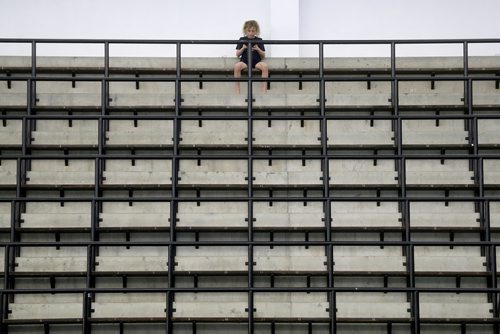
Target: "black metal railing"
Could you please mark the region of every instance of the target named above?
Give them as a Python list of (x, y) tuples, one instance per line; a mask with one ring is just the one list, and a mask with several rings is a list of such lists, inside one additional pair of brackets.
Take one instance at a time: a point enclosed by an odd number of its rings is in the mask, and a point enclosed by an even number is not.
[[(248, 294), (248, 317), (236, 321), (248, 324), (248, 333), (254, 333), (256, 321), (269, 323), (273, 333), (276, 320), (255, 319), (255, 293), (286, 292), (327, 293), (329, 318), (312, 320), (295, 320), (307, 323), (327, 322), (330, 333), (337, 333), (337, 324), (350, 321), (338, 318), (336, 299), (338, 292), (357, 292), (406, 293), (410, 304), (410, 317), (403, 319), (380, 319), (388, 324), (388, 333), (393, 323), (408, 323), (413, 333), (419, 333), (421, 324), (437, 321), (461, 324), (463, 333), (468, 324), (476, 322), (490, 324), (495, 333), (499, 332), (500, 313), (496, 251), (500, 243), (493, 238), (497, 230), (491, 227), (490, 203), (500, 201), (498, 184), (484, 184), (484, 160), (500, 160), (499, 146), (478, 143), (478, 120), (500, 119), (499, 106), (475, 106), (472, 92), (474, 83), (486, 81), (499, 85), (498, 70), (471, 70), (469, 63), (469, 46), (479, 43), (500, 43), (500, 39), (472, 40), (324, 41), (262, 41), (272, 45), (318, 45), (318, 66), (309, 77), (274, 74), (269, 78), (256, 78), (250, 70), (247, 77), (235, 78), (212, 76), (193, 77), (186, 75), (182, 65), (182, 47), (188, 45), (235, 45), (237, 41), (147, 40), (102, 40), (0, 39), (0, 43), (31, 44), (31, 66), (15, 75), (12, 68), (0, 82), (26, 82), (26, 107), (0, 107), (2, 123), (20, 119), (22, 126), (22, 142), (8, 147), (0, 145), (0, 161), (16, 160), (16, 183), (0, 185), (6, 192), (0, 199), (0, 203), (10, 203), (10, 226), (3, 231), (10, 241), (0, 242), (0, 248), (5, 250), (3, 275), (4, 283), (0, 293), (0, 332), (9, 329), (9, 306), (15, 295), (48, 293), (53, 294), (69, 293), (83, 295), (82, 317), (74, 321), (81, 324), (83, 333), (90, 333), (93, 320), (91, 310), (97, 293), (166, 293), (165, 317), (160, 319), (141, 319), (136, 321), (165, 323), (165, 333), (174, 333), (174, 306), (175, 294), (199, 292), (239, 292)], [(95, 288), (95, 259), (100, 246), (121, 246), (168, 247), (167, 288)], [(175, 267), (177, 246), (247, 247), (246, 287), (230, 288), (176, 287), (176, 277), (183, 275)], [(86, 253), (85, 288), (20, 289), (15, 287), (16, 272), (15, 261), (23, 247), (85, 247)], [(406, 287), (337, 287), (334, 280), (340, 274), (335, 268), (334, 246), (353, 246), (400, 247), (406, 260)], [(254, 278), (265, 274), (254, 271), (254, 247), (319, 246), (325, 248), (326, 268), (319, 276), (326, 278), (325, 287), (256, 287)], [(100, 241), (100, 235), (105, 232), (99, 227), (99, 215), (105, 202), (165, 202), (171, 205), (167, 241), (130, 241), (120, 242)], [(462, 247), (480, 247), (485, 261), (485, 270), (475, 274), (486, 279), (487, 283), (475, 288), (422, 288), (416, 285), (418, 275), (468, 277), (467, 273), (422, 273), (415, 269), (415, 248), (427, 246)], [(21, 237), (27, 231), (20, 226), (24, 205), (31, 202), (91, 202), (91, 222), (86, 228), (75, 228), (73, 232), (87, 233), (90, 240), (83, 241), (25, 242)], [(178, 203), (239, 202), (247, 203), (245, 240), (193, 241), (178, 241), (178, 233), (195, 233), (177, 227)], [(274, 229), (260, 230), (254, 227), (255, 202), (323, 202), (324, 235), (321, 241), (309, 240), (309, 231), (304, 231), (304, 241), (282, 241), (273, 239)], [(148, 187), (118, 187), (129, 192), (128, 199), (103, 193), (111, 188), (102, 181), (106, 161), (112, 159), (124, 160), (157, 159), (171, 161), (171, 178), (160, 194), (137, 198), (132, 192)], [(342, 231), (335, 226), (332, 204), (348, 202), (398, 202), (402, 226), (393, 230), (354, 228), (349, 231), (382, 233), (379, 241), (354, 240), (350, 241), (335, 240), (334, 236)], [(462, 230), (451, 227), (435, 233), (449, 233), (451, 241), (416, 241), (411, 238), (421, 231), (434, 232), (433, 228), (417, 230), (411, 225), (410, 203), (421, 202), (474, 202), (479, 218), (477, 229)], [(238, 197), (230, 193), (217, 196), (202, 196), (196, 184), (185, 186), (179, 182), (180, 163), (186, 160), (246, 160), (246, 183), (239, 187), (221, 189), (241, 191)], [(237, 153), (229, 155), (217, 151), (207, 155), (193, 152), (198, 148), (182, 146), (181, 129), (183, 120), (239, 120), (247, 122), (247, 143), (236, 148)], [(246, 107), (233, 115), (187, 114), (183, 105), (182, 84), (192, 82), (247, 82)], [(103, 65), (97, 72), (85, 77), (57, 76), (58, 68), (49, 75), (38, 72), (37, 51), (40, 44), (102, 44), (104, 48)], [(100, 106), (95, 107), (95, 115), (48, 115), (37, 103), (37, 82), (96, 82), (101, 84)], [(91, 189), (89, 193), (68, 197), (63, 195), (73, 187), (61, 185), (43, 185), (39, 188), (50, 193), (43, 198), (30, 195), (32, 188), (26, 178), (33, 160), (90, 160), (94, 162), (94, 182), (75, 190)], [(170, 145), (155, 148), (154, 144), (142, 149), (156, 148), (155, 153), (147, 152), (133, 153), (128, 146), (119, 147), (120, 153), (109, 153), (110, 148), (105, 139), (109, 122), (114, 120), (171, 120), (173, 136)], [(254, 106), (253, 85), (263, 82), (318, 82), (318, 102), (305, 113), (290, 115), (262, 111)], [(110, 46), (116, 44), (155, 44), (175, 46), (175, 66), (168, 70), (160, 70), (153, 76), (136, 76), (134, 72), (124, 77), (114, 77), (110, 59)], [(378, 110), (386, 114), (337, 114), (335, 109), (327, 105), (326, 85), (333, 82), (383, 82), (390, 83), (390, 104)], [(168, 82), (174, 85), (174, 102), (171, 106), (154, 108), (155, 115), (119, 115), (112, 112), (121, 109), (110, 106), (110, 82)], [(295, 195), (273, 195), (274, 186), (256, 186), (254, 160), (320, 160), (321, 181), (312, 186), (286, 188)], [(471, 321), (466, 318), (434, 320), (421, 318), (419, 296), (423, 293), (482, 293), (487, 294), (494, 310), (491, 318)], [(316, 146), (303, 148), (291, 147), (285, 152), (271, 148), (270, 155), (262, 155), (268, 148), (253, 143), (254, 123), (258, 120), (319, 120), (320, 136)], [(458, 73), (405, 73), (397, 68), (397, 45), (447, 44), (463, 46), (463, 67)], [(463, 82), (463, 104), (450, 107), (429, 106), (426, 110), (451, 110), (458, 114), (419, 115), (406, 113), (410, 108), (400, 105), (400, 82)], [(390, 49), (390, 66), (377, 75), (343, 72), (339, 75), (334, 68), (325, 68), (325, 47), (335, 45), (360, 45), (387, 45)], [(57, 151), (40, 153), (45, 149), (30, 141), (38, 120), (95, 120), (99, 124), (97, 145), (84, 145), (85, 153), (72, 146), (47, 145), (46, 149)], [(408, 152), (412, 149), (403, 142), (403, 120), (463, 120), (468, 135), (468, 143), (458, 148), (435, 145), (417, 147), (420, 153)], [(328, 123), (338, 120), (361, 120), (389, 120), (395, 137), (391, 146), (379, 148), (385, 152), (380, 154), (376, 144), (365, 147), (337, 147), (328, 138)], [(473, 183), (461, 186), (424, 184), (418, 187), (406, 184), (406, 161), (415, 160), (467, 160), (474, 175)], [(348, 184), (341, 188), (331, 183), (330, 164), (341, 159), (368, 160), (393, 160), (398, 178), (395, 184), (386, 187), (379, 185)], [(452, 236), (456, 231), (471, 234), (474, 241), (454, 241)], [(340, 195), (339, 190), (365, 190), (364, 196)], [(384, 233), (401, 233), (398, 241), (384, 240)], [(256, 240), (256, 233), (269, 233), (269, 241)], [(455, 189), (467, 192), (467, 196), (448, 194)], [(427, 195), (424, 191), (441, 191), (445, 196)], [(367, 274), (377, 276), (398, 276), (390, 272)], [(195, 333), (197, 320), (179, 320), (192, 324)], [(365, 112), (375, 110), (367, 107), (355, 109)], [(113, 322), (122, 324), (126, 319), (107, 320)], [(236, 230), (226, 229), (218, 232), (231, 233)], [(65, 109), (79, 111), (77, 105)], [(40, 318), (36, 323), (51, 323)], [(487, 115), (476, 110), (488, 110)], [(248, 50), (253, 42), (248, 40)]]

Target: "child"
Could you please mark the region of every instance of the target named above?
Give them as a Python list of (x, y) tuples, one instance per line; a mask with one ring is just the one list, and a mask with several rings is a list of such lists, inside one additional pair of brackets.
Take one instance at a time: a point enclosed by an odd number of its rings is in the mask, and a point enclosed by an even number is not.
[[(234, 77), (237, 78), (241, 77), (241, 72), (248, 68), (248, 44), (243, 40), (261, 41), (261, 38), (257, 37), (260, 33), (260, 29), (256, 20), (249, 20), (244, 23), (243, 29), (244, 37), (241, 37), (236, 49), (236, 55), (240, 60), (234, 67)], [(265, 48), (263, 43), (252, 43), (252, 68), (256, 68), (260, 70), (263, 78), (267, 78), (269, 73), (268, 65), (261, 60), (265, 58)], [(267, 91), (267, 82), (262, 82), (262, 91), (265, 95)], [(236, 90), (237, 94), (240, 94), (240, 82), (236, 82)]]

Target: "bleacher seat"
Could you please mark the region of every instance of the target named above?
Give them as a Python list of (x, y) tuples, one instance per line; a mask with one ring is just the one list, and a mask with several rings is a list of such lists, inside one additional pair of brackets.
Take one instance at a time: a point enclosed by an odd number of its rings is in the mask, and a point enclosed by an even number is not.
[(362, 293), (342, 292), (336, 294), (337, 312), (337, 317), (344, 321), (349, 319), (368, 322), (385, 320), (388, 321), (392, 320), (401, 321), (409, 321), (411, 317), (410, 310), (410, 304), (407, 300), (406, 295), (401, 293)]
[(419, 246), (414, 249), (415, 267), (416, 273), (458, 273), (474, 275), (481, 275), (486, 273), (486, 261), (485, 257), (481, 255), (479, 247), (465, 246), (457, 246), (450, 250), (450, 247), (442, 246)]
[(174, 83), (170, 82), (140, 82), (140, 88), (137, 90), (135, 82), (110, 82), (109, 85), (110, 107), (132, 108), (139, 107), (157, 108), (172, 107), (175, 105)]
[(15, 160), (0, 160), (1, 164), (0, 165), (0, 185), (4, 185), (9, 186), (15, 185), (17, 182), (17, 161)]
[(277, 120), (267, 121), (257, 120), (253, 122), (253, 135), (254, 139), (253, 143), (255, 147), (318, 147), (320, 144), (321, 135), (320, 130), (320, 123), (316, 120), (305, 120), (302, 125), (300, 120)]
[(0, 230), (5, 229), (10, 229), (11, 225), (11, 203), (7, 202), (0, 202)]
[(247, 293), (178, 293), (173, 304), (174, 311), (173, 318), (179, 320), (209, 319), (212, 320), (235, 319), (240, 319), (247, 318), (248, 314), (244, 311), (247, 307), (248, 297)]
[(71, 120), (71, 126), (69, 120), (37, 120), (36, 125), (36, 130), (31, 133), (31, 144), (34, 146), (54, 146), (58, 147), (63, 146), (98, 146), (98, 122), (95, 120)]
[(390, 120), (376, 120), (371, 123), (370, 120), (328, 120), (328, 130), (329, 146), (346, 146), (350, 147), (363, 146), (370, 146), (385, 147), (394, 145), (394, 133), (392, 129), (392, 125)]
[(425, 81), (404, 81), (399, 83), (399, 102), (401, 106), (424, 106), (428, 105), (442, 107), (452, 107), (463, 106), (464, 102), (463, 103), (464, 92), (463, 83), (458, 81), (441, 81), (443, 80), (435, 82), (435, 89), (432, 89), (430, 83)]
[(32, 276), (45, 276), (52, 275), (73, 276), (84, 275), (87, 270), (87, 251), (86, 247), (61, 247), (58, 249), (55, 247), (20, 247), (20, 255), (15, 258), (15, 275)]
[(398, 202), (343, 202), (332, 202), (331, 206), (332, 218), (332, 227), (338, 229), (361, 229), (382, 230), (388, 228), (394, 228), (398, 229), (402, 228), (402, 215), (398, 207)]
[(247, 161), (239, 160), (204, 160), (201, 159), (199, 165), (197, 160), (180, 160), (179, 165), (179, 185), (196, 187), (194, 186), (220, 186), (224, 187), (233, 186), (246, 186), (249, 182), (245, 179), (248, 175), (247, 168)]
[(486, 294), (467, 293), (457, 294), (435, 293), (420, 293), (420, 317), (427, 320), (436, 319), (476, 319), (480, 321), (490, 320), (493, 316), (492, 311), (492, 304), (488, 302)]
[(372, 273), (400, 275), (406, 271), (406, 260), (403, 255), (401, 246), (387, 246), (383, 247), (377, 246), (334, 246), (333, 251), (334, 271), (338, 273), (354, 275), (359, 274), (368, 274)]
[(487, 144), (500, 145), (500, 134), (498, 130), (500, 126), (500, 120), (496, 119), (478, 119), (478, 144), (483, 145)]
[(36, 96), (38, 100), (37, 104), (39, 107), (54, 108), (54, 107), (59, 108), (78, 107), (83, 108), (97, 108), (101, 106), (101, 82), (78, 82), (73, 89), (71, 81), (38, 81), (36, 84)]
[(424, 185), (428, 186), (431, 185), (438, 186), (442, 185), (453, 186), (468, 186), (474, 184), (474, 172), (470, 170), (469, 161), (465, 159), (457, 160), (453, 160), (449, 159), (442, 162), (436, 159), (423, 160), (415, 159), (406, 160), (406, 183), (413, 186)]
[(475, 203), (471, 202), (410, 202), (410, 225), (412, 228), (433, 229), (462, 229), (466, 228), (471, 229), (477, 229), (480, 227), (479, 220), (480, 220), (479, 213), (475, 208)]
[(0, 106), (8, 108), (26, 108), (27, 104), (27, 81), (21, 81), (11, 82), (11, 88), (9, 89), (5, 81), (0, 81)]
[(500, 159), (485, 159), (483, 162), (484, 180), (484, 184), (487, 185), (499, 185), (500, 183)]
[(248, 135), (247, 133), (247, 121), (222, 121), (204, 120), (200, 122), (196, 121), (184, 120), (181, 123), (181, 127), (180, 142), (181, 146), (212, 147), (246, 146), (248, 142), (247, 141)]
[(490, 223), (490, 227), (493, 228), (500, 228), (500, 202), (489, 202), (489, 211), (490, 217), (489, 215)]
[(247, 228), (248, 224), (247, 203), (241, 202), (180, 202), (178, 206), (177, 220), (176, 227), (189, 230), (204, 230), (209, 231), (213, 229)]
[(393, 186), (398, 184), (397, 173), (395, 170), (395, 162), (390, 159), (382, 159), (375, 162), (376, 156), (374, 160), (356, 159), (332, 159), (329, 161), (330, 185), (339, 186)]
[(254, 248), (254, 271), (258, 272), (279, 274), (282, 273), (304, 274), (325, 273), (326, 269), (326, 257), (324, 247), (309, 247), (307, 248), (299, 246), (277, 246), (272, 248), (268, 247), (258, 247)]
[(18, 147), (22, 145), (22, 120), (18, 119), (7, 119), (0, 122), (0, 129), (0, 142), (2, 147)]
[(150, 120), (140, 119), (135, 124), (133, 120), (109, 120), (109, 128), (106, 134), (106, 145), (109, 146), (132, 146), (130, 147), (143, 146), (171, 146), (173, 142), (173, 122), (169, 120)]
[(254, 202), (254, 221), (253, 226), (255, 229), (270, 230), (317, 229), (321, 229), (325, 227), (323, 208), (323, 203), (319, 202)]
[(468, 144), (468, 132), (464, 130), (464, 120), (439, 120), (439, 126), (437, 126), (435, 120), (402, 120), (403, 145), (421, 145), (436, 146), (440, 147), (445, 146), (456, 146)]
[(363, 81), (364, 77), (360, 77), (360, 82), (327, 82), (325, 85), (326, 107), (345, 108), (353, 108), (368, 107), (377, 108), (390, 106), (391, 93), (390, 82), (382, 82), (372, 83), (372, 89), (367, 89), (366, 81)]
[(9, 303), (9, 313), (8, 320), (14, 322), (20, 322), (32, 320), (38, 322), (41, 320), (50, 320), (54, 321), (59, 320), (69, 321), (83, 318), (83, 294), (21, 294), (16, 296), (16, 303)]
[(245, 273), (248, 269), (248, 251), (246, 247), (236, 246), (217, 247), (201, 246), (197, 249), (194, 247), (177, 247), (175, 272), (199, 273), (227, 273), (240, 274)]
[(165, 229), (170, 227), (170, 203), (162, 202), (137, 202), (102, 202), (102, 211), (99, 215), (99, 228), (105, 230), (118, 230), (137, 229), (141, 230), (152, 229)]
[(308, 159), (300, 160), (272, 160), (271, 165), (268, 160), (253, 160), (254, 178), (255, 176), (254, 185), (259, 186), (291, 186), (295, 187), (312, 186), (321, 186), (323, 183), (321, 179), (323, 175), (321, 168), (321, 161)]
[(91, 202), (67, 202), (62, 204), (59, 202), (27, 202), (25, 213), (21, 213), (21, 226), (23, 230), (50, 230), (54, 231), (75, 230), (89, 230), (91, 226)]
[(165, 307), (166, 309), (166, 298), (165, 294), (155, 293), (144, 293), (138, 294), (134, 293), (120, 294), (115, 293), (111, 294), (101, 293), (96, 296), (96, 301), (92, 303), (92, 309), (91, 318), (97, 321), (108, 321), (111, 319), (115, 320), (119, 319), (128, 321), (135, 320), (149, 321), (153, 319), (164, 319), (166, 316)]
[(68, 159), (67, 164), (64, 159), (40, 159), (31, 161), (31, 170), (27, 171), (27, 177), (26, 184), (28, 185), (48, 187), (61, 186), (93, 186), (95, 183), (95, 161), (92, 159)]
[(327, 300), (327, 294), (323, 293), (257, 293), (255, 296), (255, 318), (279, 321), (292, 321), (297, 319), (319, 320), (324, 320), (328, 318), (329, 314), (328, 312), (329, 304)]
[(170, 159), (158, 159), (154, 160), (142, 159), (107, 159), (105, 169), (103, 173), (103, 184), (116, 186), (123, 185), (152, 186), (161, 186), (170, 185), (172, 173), (171, 174), (172, 163)]

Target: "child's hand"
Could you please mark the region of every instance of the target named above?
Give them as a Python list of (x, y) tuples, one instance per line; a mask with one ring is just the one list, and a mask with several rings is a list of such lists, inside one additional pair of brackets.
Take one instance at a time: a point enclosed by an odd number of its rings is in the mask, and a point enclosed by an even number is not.
[(247, 47), (247, 45), (245, 44), (243, 44), (241, 49), (239, 50), (245, 50)]
[(252, 48), (252, 50), (257, 51), (262, 51), (259, 47), (258, 45), (254, 45)]

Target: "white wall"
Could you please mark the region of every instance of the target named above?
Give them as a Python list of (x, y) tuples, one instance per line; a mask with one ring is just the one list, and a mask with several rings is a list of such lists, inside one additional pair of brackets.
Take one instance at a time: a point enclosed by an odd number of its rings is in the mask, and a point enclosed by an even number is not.
[[(308, 40), (322, 39), (337, 40), (350, 39), (363, 40), (386, 39), (443, 38), (496, 38), (500, 36), (500, 29), (496, 16), (500, 9), (500, 0), (490, 0), (391, 0), (253, 0), (250, 7), (245, 1), (222, 0), (20, 0), (0, 0), (1, 16), (0, 25), (1, 37), (10, 38), (159, 39), (221, 39), (234, 40), (240, 37), (243, 21), (254, 18), (260, 22), (264, 39), (295, 39)], [(183, 48), (183, 56), (217, 56), (234, 57), (234, 44), (213, 46), (187, 46)], [(73, 55), (102, 54), (102, 46), (40, 46), (39, 54), (56, 54)], [(111, 55), (174, 55), (174, 47), (148, 47), (141, 45), (132, 48), (112, 47)], [(332, 46), (325, 49), (327, 55), (388, 55), (388, 47), (351, 47), (347, 48)], [(318, 47), (274, 46), (268, 45), (268, 56), (317, 56)], [(11, 46), (0, 44), (0, 54), (30, 52), (29, 45)], [(429, 48), (431, 55), (460, 54), (461, 47)], [(471, 55), (480, 51), (490, 54), (500, 54), (500, 48), (489, 45), (471, 46)], [(399, 48), (399, 52), (411, 55), (418, 52)]]

